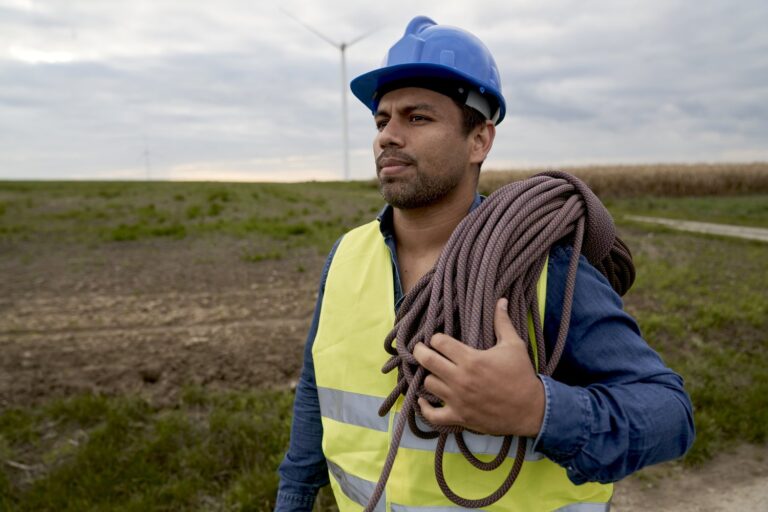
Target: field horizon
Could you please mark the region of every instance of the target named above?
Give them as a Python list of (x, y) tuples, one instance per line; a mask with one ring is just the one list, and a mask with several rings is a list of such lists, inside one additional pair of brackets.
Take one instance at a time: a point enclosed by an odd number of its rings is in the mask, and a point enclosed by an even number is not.
[[(689, 171), (701, 173), (722, 172), (740, 172), (745, 171), (761, 173), (768, 173), (768, 161), (754, 160), (755, 161), (691, 162), (681, 162), (611, 163), (546, 165), (525, 165), (506, 167), (483, 167), (481, 177), (487, 175), (505, 175), (523, 177), (549, 170), (559, 170), (579, 176), (595, 173), (623, 173), (672, 172)], [(95, 179), (87, 178), (60, 178), (54, 177), (29, 179), (0, 177), (0, 182), (18, 183), (35, 182), (66, 183), (70, 182), (93, 183), (210, 183), (231, 184), (252, 183), (267, 184), (296, 184), (320, 182), (325, 183), (344, 183), (343, 179), (329, 178), (282, 180), (216, 180), (213, 175), (208, 179), (190, 179), (178, 178), (174, 179), (137, 177), (133, 179), (123, 178), (114, 179), (104, 178)], [(367, 182), (375, 179), (374, 170), (372, 162), (371, 177), (348, 180), (352, 182)]]

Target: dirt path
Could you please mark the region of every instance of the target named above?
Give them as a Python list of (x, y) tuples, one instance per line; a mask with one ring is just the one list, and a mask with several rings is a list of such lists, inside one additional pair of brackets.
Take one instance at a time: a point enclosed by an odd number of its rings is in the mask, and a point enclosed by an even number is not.
[(659, 511), (678, 512), (768, 512), (768, 445), (760, 446), (744, 445), (732, 451), (720, 455), (699, 469), (683, 471), (678, 465), (665, 465), (647, 470), (639, 477), (633, 477), (617, 484), (611, 512)]
[(642, 222), (658, 224), (685, 231), (741, 238), (768, 242), (768, 229), (722, 224), (709, 223), (643, 216), (628, 215), (624, 217), (630, 220)]

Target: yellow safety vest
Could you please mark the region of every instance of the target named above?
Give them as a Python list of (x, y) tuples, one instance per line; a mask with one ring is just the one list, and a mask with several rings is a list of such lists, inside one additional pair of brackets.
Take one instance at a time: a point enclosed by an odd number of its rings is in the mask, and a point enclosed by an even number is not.
[[(331, 484), (340, 511), (357, 511), (367, 504), (380, 475), (389, 447), (396, 418), (402, 405), (402, 396), (386, 417), (378, 416), (378, 408), (396, 384), (396, 372), (384, 375), (380, 369), (389, 356), (383, 349), (383, 341), (395, 322), (393, 275), (390, 252), (381, 234), (377, 220), (348, 232), (338, 245), (327, 276), (318, 327), (312, 351), (323, 426), (323, 450), (328, 463)], [(490, 511), (534, 512), (538, 511), (603, 512), (608, 510), (613, 486), (594, 483), (575, 485), (568, 479), (564, 469), (541, 454), (529, 449), (519, 477), (509, 492), (496, 503), (484, 509)], [(461, 509), (444, 496), (437, 483), (434, 473), (434, 454), (436, 440), (425, 440), (414, 436), (407, 426), (383, 497), (375, 509), (382, 511), (454, 512)], [(465, 461), (451, 435), (446, 447), (444, 466), (447, 483), (460, 495), (472, 499), (483, 497), (496, 490), (509, 472), (516, 450), (514, 444), (506, 461), (492, 473), (478, 470)], [(503, 437), (465, 433), (465, 438), (471, 450), (485, 460), (491, 460), (498, 453)], [(542, 319), (546, 292), (546, 265), (537, 285)]]

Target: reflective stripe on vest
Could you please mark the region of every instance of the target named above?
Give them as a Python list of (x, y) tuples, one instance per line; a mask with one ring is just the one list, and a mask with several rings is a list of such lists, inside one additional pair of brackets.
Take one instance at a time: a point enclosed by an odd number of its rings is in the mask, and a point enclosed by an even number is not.
[[(389, 420), (389, 412), (385, 417), (378, 416), (378, 409), (382, 402), (382, 398), (326, 388), (318, 387), (319, 401), (323, 416), (339, 422), (371, 429), (386, 432)], [(497, 455), (500, 450), (505, 437), (501, 436), (480, 435), (465, 431), (463, 435), (465, 443), (473, 454)], [(423, 439), (418, 437), (406, 428), (400, 443), (400, 447), (421, 450), (434, 451), (437, 443), (436, 439)], [(528, 440), (525, 460), (539, 460), (545, 456), (532, 450), (533, 439)], [(445, 448), (446, 453), (461, 453), (454, 436), (449, 436)], [(514, 458), (518, 440), (514, 438), (508, 457)], [(430, 430), (417, 416), (417, 423), (423, 431)], [(395, 424), (399, 414), (395, 413)]]
[[(376, 486), (376, 482), (368, 481), (346, 473), (335, 464), (329, 461), (328, 464), (330, 472), (339, 483), (341, 488), (346, 495), (362, 506), (366, 505)], [(608, 512), (610, 508), (609, 503), (596, 503), (582, 502), (567, 505), (557, 509), (553, 512)], [(391, 512), (457, 512), (462, 507), (454, 506), (407, 506), (391, 503)], [(378, 512), (383, 512), (387, 495), (383, 495), (374, 510)]]
[(386, 432), (388, 427), (388, 416), (382, 417), (378, 415), (378, 409), (382, 402), (381, 397), (371, 396), (322, 387), (318, 387), (318, 394), (321, 411), (323, 416), (340, 422), (380, 431)]
[[(375, 221), (346, 234), (339, 244), (328, 272), (317, 331), (312, 350), (323, 428), (322, 445), (329, 467), (331, 485), (340, 511), (361, 511), (379, 478), (391, 442), (393, 426), (402, 406), (402, 397), (384, 418), (378, 416), (378, 408), (396, 384), (396, 371), (383, 375), (380, 370), (389, 357), (383, 348), (383, 341), (395, 323), (394, 286), (391, 255), (380, 232), (379, 222)], [(519, 477), (510, 491), (497, 502), (484, 509), (490, 512), (529, 512), (546, 511), (581, 512), (606, 511), (613, 486), (592, 483), (576, 486), (570, 482), (564, 469), (540, 454), (529, 449)], [(459, 509), (442, 494), (434, 474), (434, 447), (437, 441), (419, 439), (406, 428), (385, 491), (385, 496), (378, 505), (383, 512), (409, 510), (428, 512), (455, 511)], [(471, 466), (459, 452), (455, 441), (451, 436), (444, 458), (445, 478), (457, 494), (470, 498), (480, 498), (496, 490), (514, 462), (514, 449), (498, 469), (490, 472), (482, 472)], [(465, 438), (471, 450), (484, 460), (493, 459), (497, 452), (502, 438), (466, 433)], [(538, 281), (539, 313), (543, 319), (546, 291), (546, 270)]]
[[(339, 484), (345, 495), (363, 507), (367, 504), (376, 486), (376, 482), (365, 480), (349, 474), (345, 472), (336, 464), (329, 460), (327, 462), (330, 473)], [(384, 512), (385, 508), (386, 496), (383, 494), (374, 510), (377, 512)]]

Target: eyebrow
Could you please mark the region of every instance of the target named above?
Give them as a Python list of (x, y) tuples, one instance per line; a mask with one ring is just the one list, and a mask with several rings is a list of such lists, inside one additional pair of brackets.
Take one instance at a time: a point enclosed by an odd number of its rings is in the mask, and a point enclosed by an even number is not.
[[(425, 111), (437, 114), (438, 112), (431, 104), (425, 103), (420, 103), (412, 105), (407, 105), (401, 108), (400, 111), (401, 113), (408, 114), (414, 111)], [(381, 110), (377, 110), (374, 116), (389, 116), (388, 113)]]

